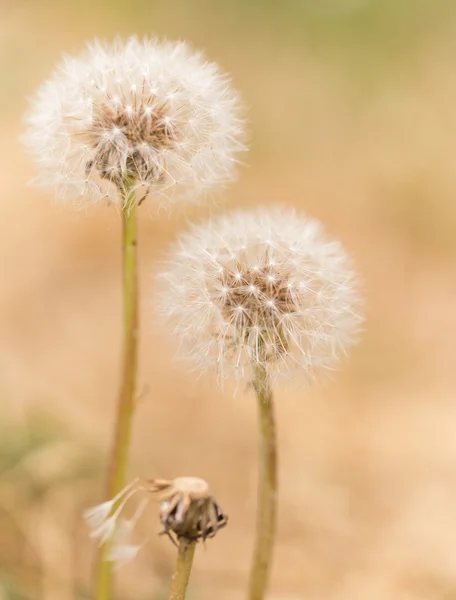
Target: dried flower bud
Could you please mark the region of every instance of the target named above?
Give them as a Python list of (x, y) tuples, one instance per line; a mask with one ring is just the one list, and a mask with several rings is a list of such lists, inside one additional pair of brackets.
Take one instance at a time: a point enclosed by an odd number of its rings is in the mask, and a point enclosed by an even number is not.
[(240, 140), (243, 130), (238, 96), (215, 64), (207, 62), (201, 54), (192, 52), (185, 43), (161, 42), (156, 39), (141, 41), (131, 38), (105, 46), (95, 40), (80, 56), (65, 58), (48, 81), (38, 90), (27, 118), (29, 127), (22, 139), (41, 168), (37, 182), (56, 189), (58, 198), (83, 203), (105, 199), (120, 205), (125, 186), (136, 189), (136, 200), (140, 201), (150, 196), (161, 205), (168, 206), (175, 201), (192, 200), (213, 188), (230, 182), (235, 176), (236, 153), (244, 148)]
[(230, 371), (240, 378), (251, 379), (255, 366), (262, 366), (271, 374), (299, 370), (310, 377), (320, 368), (332, 368), (339, 355), (355, 340), (361, 319), (357, 312), (358, 300), (354, 274), (348, 257), (339, 243), (326, 241), (318, 222), (296, 215), (294, 211), (264, 210), (238, 212), (192, 228), (190, 232), (182, 235), (163, 275), (166, 287), (162, 293), (163, 312), (175, 325), (175, 331), (188, 353), (188, 357), (202, 370), (215, 367), (222, 378)]
[(218, 530), (226, 525), (227, 518), (213, 498), (210, 492), (209, 485), (204, 480), (193, 477), (180, 477), (171, 481), (163, 480), (149, 480), (150, 491), (160, 492), (162, 501), (160, 509), (160, 519), (164, 528), (164, 532), (172, 538), (171, 531), (178, 538), (182, 537), (191, 540), (206, 539), (214, 536)]
[(99, 545), (109, 543), (107, 560), (114, 563), (119, 567), (135, 558), (138, 553), (147, 542), (148, 536), (143, 536), (142, 543), (132, 543), (138, 523), (151, 501), (151, 496), (142, 499), (131, 517), (126, 519), (124, 515), (126, 505), (131, 498), (139, 492), (160, 492), (160, 519), (166, 533), (175, 544), (172, 534), (179, 538), (183, 537), (190, 540), (206, 539), (214, 536), (218, 530), (226, 525), (227, 519), (211, 495), (208, 484), (204, 480), (192, 477), (182, 477), (171, 480), (146, 480), (137, 478), (120, 491), (113, 499), (85, 511), (84, 518), (91, 529), (90, 537), (98, 539)]

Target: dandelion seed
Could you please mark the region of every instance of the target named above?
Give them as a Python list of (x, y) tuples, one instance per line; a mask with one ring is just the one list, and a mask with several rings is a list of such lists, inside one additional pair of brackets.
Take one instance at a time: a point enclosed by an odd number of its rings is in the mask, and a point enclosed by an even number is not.
[(107, 560), (116, 563), (116, 568), (119, 568), (125, 564), (134, 560), (147, 541), (147, 538), (142, 544), (136, 545), (131, 543), (131, 538), (135, 528), (146, 507), (150, 502), (150, 498), (143, 498), (136, 510), (133, 516), (129, 519), (119, 518), (112, 540), (112, 544), (107, 555)]
[[(114, 498), (101, 504), (86, 510), (83, 514), (83, 518), (88, 524), (91, 530), (90, 537), (99, 540), (100, 546), (112, 538), (116, 530), (118, 518), (130, 498), (141, 488), (138, 486), (139, 480), (135, 479), (121, 490)], [(115, 504), (120, 501), (120, 504), (112, 514)]]
[(154, 201), (164, 206), (170, 206), (173, 202), (194, 200), (213, 189), (231, 182), (234, 178), (237, 152), (245, 149), (242, 142), (243, 132), (239, 98), (217, 66), (206, 61), (201, 53), (195, 53), (185, 43), (161, 42), (156, 39), (140, 41), (134, 37), (124, 41), (118, 40), (106, 46), (95, 40), (78, 56), (65, 58), (50, 78), (37, 92), (27, 117), (28, 128), (22, 139), (39, 166), (38, 184), (54, 188), (59, 199), (81, 202), (96, 202), (105, 199), (121, 206), (123, 191), (133, 189), (137, 201), (153, 197)]
[(112, 516), (105, 520), (100, 526), (95, 529), (90, 533), (90, 537), (93, 538), (98, 539), (100, 546), (113, 537), (116, 527), (117, 516)]
[[(231, 373), (240, 378), (251, 379), (256, 366), (261, 365), (271, 375), (297, 370), (312, 378), (318, 368), (331, 368), (356, 338), (361, 319), (357, 312), (359, 303), (355, 276), (348, 258), (341, 245), (327, 240), (316, 221), (299, 216), (292, 211), (255, 211), (230, 214), (210, 223), (196, 226), (188, 233), (183, 234), (163, 276), (166, 286), (162, 293), (163, 313), (175, 324), (175, 330), (195, 367), (204, 370), (216, 368), (221, 378)], [(218, 256), (216, 266), (212, 258)]]
[(108, 553), (107, 559), (108, 561), (116, 563), (116, 569), (120, 568), (126, 564), (134, 560), (141, 549), (142, 549), (143, 545), (130, 545), (126, 544), (124, 545), (117, 545), (110, 549)]
[(91, 528), (95, 530), (102, 526), (104, 522), (109, 516), (112, 510), (114, 502), (112, 501), (107, 501), (99, 505), (86, 510), (83, 515), (84, 518), (87, 522)]

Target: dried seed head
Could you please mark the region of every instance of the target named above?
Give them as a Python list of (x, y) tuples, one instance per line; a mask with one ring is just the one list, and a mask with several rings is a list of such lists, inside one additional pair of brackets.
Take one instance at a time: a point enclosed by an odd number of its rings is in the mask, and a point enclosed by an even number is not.
[(255, 210), (238, 212), (196, 227), (182, 236), (163, 276), (166, 286), (162, 293), (163, 312), (174, 322), (176, 332), (185, 346), (190, 359), (203, 370), (215, 367), (222, 378), (231, 371), (238, 377), (250, 379), (255, 366), (261, 365), (271, 374), (298, 369), (310, 377), (319, 367), (332, 368), (339, 355), (355, 340), (361, 319), (357, 312), (358, 300), (354, 274), (348, 258), (340, 244), (325, 239), (317, 222), (297, 215), (292, 211)]
[(178, 539), (182, 537), (193, 540), (204, 539), (214, 536), (218, 530), (226, 525), (227, 517), (222, 511), (211, 495), (209, 487), (206, 481), (193, 477), (180, 477), (171, 481), (163, 480), (149, 480), (150, 491), (160, 492), (162, 501), (160, 512), (160, 519), (166, 533), (171, 537), (171, 533), (175, 534)]
[(206, 62), (201, 54), (192, 52), (186, 44), (131, 38), (124, 42), (120, 40), (106, 47), (95, 41), (78, 57), (66, 57), (48, 81), (38, 90), (27, 118), (29, 126), (23, 138), (40, 167), (38, 182), (56, 189), (57, 197), (83, 203), (107, 199), (119, 205), (125, 185), (134, 187), (137, 202), (153, 195), (155, 201), (167, 207), (175, 201), (195, 199), (213, 188), (230, 182), (235, 176), (236, 153), (244, 148), (241, 142), (243, 127), (238, 96), (215, 64)]
[(97, 539), (100, 545), (109, 542), (107, 560), (114, 563), (119, 567), (135, 558), (138, 553), (148, 541), (148, 536), (143, 534), (141, 543), (132, 542), (138, 523), (151, 501), (150, 495), (142, 498), (132, 516), (127, 519), (124, 515), (128, 501), (139, 492), (161, 492), (160, 520), (166, 533), (175, 544), (173, 534), (178, 538), (183, 537), (192, 540), (206, 539), (212, 537), (227, 524), (227, 518), (213, 498), (206, 481), (193, 477), (180, 477), (170, 481), (157, 479), (149, 480), (137, 478), (125, 487), (112, 499), (85, 511), (83, 516), (90, 528), (90, 537)]

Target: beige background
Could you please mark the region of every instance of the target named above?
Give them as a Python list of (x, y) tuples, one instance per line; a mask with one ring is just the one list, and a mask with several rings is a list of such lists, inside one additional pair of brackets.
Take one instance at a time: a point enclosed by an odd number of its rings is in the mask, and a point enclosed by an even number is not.
[[(331, 381), (304, 388), (291, 382), (276, 389), (280, 445), (280, 516), (270, 600), (446, 600), (456, 595), (456, 258), (456, 7), (452, 1), (362, 0), (240, 1), (104, 1), (0, 0), (0, 392), (0, 599), (63, 600), (90, 598), (90, 568), (94, 551), (80, 517), (82, 509), (100, 500), (104, 478), (103, 469), (113, 423), (120, 351), (119, 220), (116, 210), (101, 206), (81, 213), (54, 202), (52, 194), (26, 186), (35, 169), (18, 142), (27, 95), (45, 78), (63, 51), (77, 51), (86, 39), (136, 33), (187, 39), (230, 73), (249, 107), (251, 146), (238, 182), (215, 205), (168, 217), (156, 214), (152, 205), (143, 207), (140, 222), (142, 317), (140, 389), (144, 390), (136, 417), (130, 474), (162, 478), (194, 473), (207, 479), (230, 518), (229, 527), (198, 553), (192, 581), (192, 599), (243, 599), (254, 532), (257, 449), (255, 402), (248, 389), (218, 391), (212, 378), (198, 379), (173, 361), (174, 340), (155, 328), (151, 274), (188, 218), (196, 219), (231, 207), (278, 203), (295, 206), (324, 221), (331, 235), (342, 240), (359, 267), (367, 300), (366, 329), (361, 342)], [(152, 539), (137, 561), (119, 572), (119, 599), (164, 599), (175, 552), (168, 540), (159, 537), (154, 508), (140, 535), (147, 531)]]

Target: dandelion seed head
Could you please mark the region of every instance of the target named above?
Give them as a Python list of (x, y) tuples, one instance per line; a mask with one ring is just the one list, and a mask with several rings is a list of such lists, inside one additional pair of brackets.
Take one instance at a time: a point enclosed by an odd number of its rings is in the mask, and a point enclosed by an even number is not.
[(162, 41), (155, 39), (140, 41), (134, 37), (125, 41), (117, 40), (109, 46), (94, 41), (78, 56), (65, 58), (51, 76), (36, 93), (27, 116), (28, 127), (22, 139), (39, 166), (38, 184), (55, 189), (60, 200), (94, 202), (105, 199), (120, 205), (126, 181), (133, 188), (138, 201), (151, 197), (162, 206), (168, 207), (175, 202), (195, 200), (213, 189), (229, 183), (234, 179), (237, 153), (244, 149), (240, 102), (228, 79), (214, 63), (207, 62), (201, 54), (193, 52), (185, 43)]
[[(338, 359), (356, 339), (362, 319), (358, 313), (359, 301), (356, 279), (350, 260), (339, 243), (327, 240), (318, 222), (290, 211), (264, 210), (238, 211), (205, 224), (195, 226), (181, 237), (161, 278), (163, 282), (161, 294), (162, 313), (172, 322), (188, 358), (198, 370), (216, 369), (221, 380), (231, 374), (238, 378), (250, 380), (256, 367), (261, 364), (272, 375), (299, 371), (309, 378), (313, 377), (318, 369), (332, 369)], [(212, 258), (217, 255), (217, 264)]]

